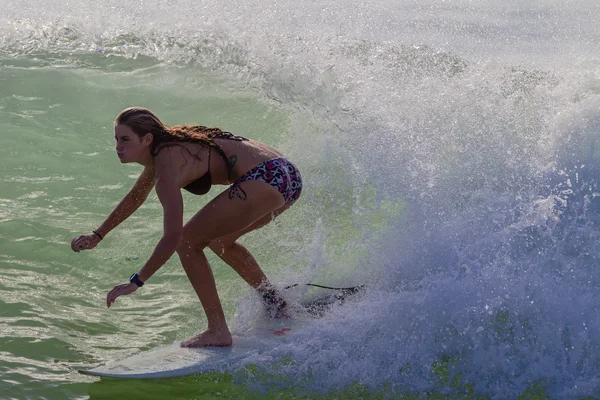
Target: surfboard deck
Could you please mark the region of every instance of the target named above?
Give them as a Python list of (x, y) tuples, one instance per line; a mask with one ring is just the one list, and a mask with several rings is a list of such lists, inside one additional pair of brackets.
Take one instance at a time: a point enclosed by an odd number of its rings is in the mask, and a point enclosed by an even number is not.
[(226, 370), (228, 366), (233, 364), (244, 358), (260, 353), (274, 346), (291, 341), (294, 334), (299, 328), (298, 323), (289, 320), (276, 324), (271, 324), (267, 327), (255, 330), (252, 334), (240, 336), (233, 336), (233, 346), (222, 347), (182, 348), (178, 342), (151, 350), (142, 352), (120, 360), (108, 362), (107, 364), (88, 370), (77, 370), (81, 374), (101, 377), (135, 379), (153, 379), (184, 376), (194, 374)]
[[(201, 373), (222, 371), (242, 360), (293, 340), (294, 334), (302, 330), (309, 322), (305, 319), (299, 318), (271, 320), (248, 329), (240, 335), (233, 335), (233, 346), (222, 347), (182, 348), (178, 342), (151, 350), (142, 352), (89, 370), (77, 370), (81, 374), (100, 377), (132, 379), (153, 379), (175, 377)], [(321, 317), (335, 304), (341, 304), (360, 291), (363, 287), (358, 287), (325, 294), (296, 304), (296, 310), (309, 316), (309, 321)]]

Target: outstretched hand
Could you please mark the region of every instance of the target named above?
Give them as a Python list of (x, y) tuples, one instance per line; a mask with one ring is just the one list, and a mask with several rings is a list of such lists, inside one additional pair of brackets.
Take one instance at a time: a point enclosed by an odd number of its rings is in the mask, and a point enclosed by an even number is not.
[(86, 250), (95, 248), (101, 240), (97, 235), (92, 233), (93, 234), (81, 235), (73, 239), (71, 243), (71, 247), (73, 251), (78, 252), (82, 250)]
[(130, 282), (130, 283), (118, 285), (113, 288), (107, 295), (107, 300), (106, 300), (108, 309), (112, 305), (119, 296), (123, 295), (127, 295), (132, 293), (136, 291), (139, 287), (134, 283)]

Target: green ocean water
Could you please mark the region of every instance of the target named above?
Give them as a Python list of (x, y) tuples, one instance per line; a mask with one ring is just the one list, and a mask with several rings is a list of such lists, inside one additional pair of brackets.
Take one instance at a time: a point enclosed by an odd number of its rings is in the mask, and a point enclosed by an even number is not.
[[(116, 157), (112, 127), (115, 115), (126, 106), (143, 105), (153, 110), (168, 124), (192, 122), (213, 125), (273, 145), (293, 159), (296, 155), (306, 183), (303, 201), (260, 232), (248, 235), (241, 241), (251, 250), (267, 274), (276, 281), (296, 275), (301, 279), (318, 278), (337, 284), (357, 267), (360, 245), (349, 251), (347, 245), (362, 234), (347, 205), (337, 203), (319, 182), (329, 162), (299, 157), (302, 151), (294, 140), (293, 113), (250, 88), (241, 88), (217, 74), (185, 66), (163, 64), (151, 59), (106, 58), (96, 54), (58, 60), (50, 54), (0, 58), (0, 117), (2, 144), (0, 151), (0, 341), (0, 399), (123, 398), (173, 398), (238, 398), (243, 395), (262, 398), (266, 393), (250, 393), (243, 382), (223, 374), (150, 382), (101, 381), (80, 375), (77, 371), (194, 335), (205, 327), (206, 321), (198, 301), (176, 257), (172, 258), (142, 291), (121, 299), (110, 310), (105, 307), (105, 293), (141, 267), (161, 236), (162, 209), (154, 193), (136, 213), (106, 237), (96, 249), (76, 254), (70, 250), (70, 239), (98, 227), (132, 185), (142, 168), (136, 165), (121, 165)], [(244, 282), (226, 265), (210, 253), (209, 257), (227, 317), (233, 322), (239, 301), (252, 296)], [(327, 272), (327, 268), (320, 269), (314, 255), (314, 241), (329, 240), (328, 259), (346, 260), (344, 268)], [(207, 197), (184, 194), (186, 220), (222, 188), (214, 188)], [(354, 190), (339, 170), (326, 177), (339, 194)], [(385, 211), (361, 214), (383, 227)], [(273, 393), (295, 397), (294, 388)], [(361, 196), (373, 196), (368, 190)], [(314, 123), (315, 136), (320, 132)]]

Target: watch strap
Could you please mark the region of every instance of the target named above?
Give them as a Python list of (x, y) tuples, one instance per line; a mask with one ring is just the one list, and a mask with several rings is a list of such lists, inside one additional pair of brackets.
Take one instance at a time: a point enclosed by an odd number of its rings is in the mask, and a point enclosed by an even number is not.
[(129, 282), (135, 283), (138, 287), (142, 287), (144, 284), (144, 283), (139, 277), (137, 273), (133, 273), (135, 274), (132, 274), (129, 280), (131, 281)]

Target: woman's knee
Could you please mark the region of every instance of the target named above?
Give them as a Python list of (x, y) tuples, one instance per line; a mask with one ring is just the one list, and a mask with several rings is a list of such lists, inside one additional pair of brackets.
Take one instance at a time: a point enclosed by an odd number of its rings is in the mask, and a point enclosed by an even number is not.
[(180, 256), (183, 255), (187, 255), (191, 253), (196, 253), (203, 252), (205, 248), (209, 246), (210, 241), (192, 237), (187, 235), (184, 235), (178, 248), (177, 247), (177, 252)]
[(233, 243), (235, 243), (235, 240), (231, 241), (224, 238), (220, 238), (212, 241), (208, 244), (208, 246), (216, 255), (221, 256), (229, 249), (233, 246)]

